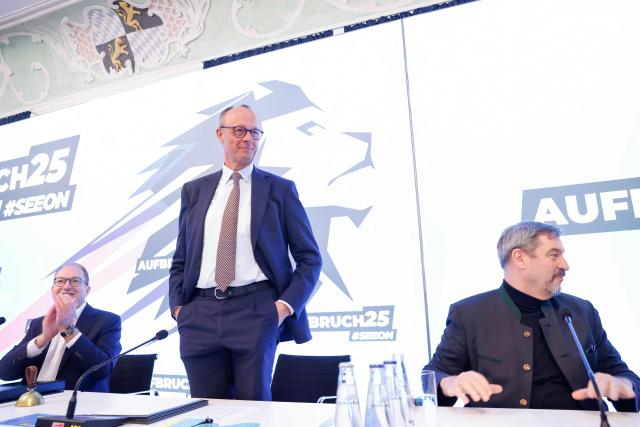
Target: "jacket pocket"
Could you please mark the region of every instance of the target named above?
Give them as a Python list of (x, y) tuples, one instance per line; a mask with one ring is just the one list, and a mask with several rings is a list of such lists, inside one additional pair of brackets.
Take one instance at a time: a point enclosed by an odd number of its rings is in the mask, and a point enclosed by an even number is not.
[(585, 354), (588, 362), (592, 370), (595, 372), (597, 371), (598, 361), (598, 355), (595, 344), (585, 345), (584, 352)]
[(484, 363), (485, 362), (491, 362), (500, 364), (504, 361), (502, 359), (489, 355), (478, 353), (477, 355), (479, 363), (480, 364)]

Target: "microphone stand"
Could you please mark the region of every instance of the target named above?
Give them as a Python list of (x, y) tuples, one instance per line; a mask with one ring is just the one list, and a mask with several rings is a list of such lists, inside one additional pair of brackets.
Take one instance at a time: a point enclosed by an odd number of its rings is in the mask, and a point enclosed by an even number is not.
[(570, 311), (568, 309), (562, 310), (561, 308), (560, 314), (567, 324), (585, 369), (587, 373), (587, 375), (593, 386), (597, 397), (601, 423), (600, 424), (601, 427), (610, 427), (606, 413), (606, 404), (602, 398), (599, 388), (595, 379), (595, 376), (589, 364), (576, 333), (572, 323), (572, 319)]
[(92, 367), (81, 375), (76, 383), (69, 401), (66, 414), (64, 418), (58, 417), (38, 417), (35, 427), (116, 427), (125, 423), (128, 417), (106, 416), (82, 417), (83, 418), (74, 419), (77, 400), (77, 392), (80, 386), (87, 376), (117, 359), (145, 345), (157, 340), (162, 340), (168, 336), (167, 330), (161, 330), (152, 338), (122, 353)]

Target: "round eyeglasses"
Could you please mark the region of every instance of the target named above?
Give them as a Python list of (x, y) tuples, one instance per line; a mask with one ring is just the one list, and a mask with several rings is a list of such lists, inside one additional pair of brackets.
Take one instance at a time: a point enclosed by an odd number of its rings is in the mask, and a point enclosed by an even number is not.
[(242, 138), (249, 132), (252, 139), (255, 140), (260, 140), (264, 133), (264, 131), (257, 129), (248, 129), (244, 127), (240, 126), (219, 126), (219, 128), (231, 129), (233, 134), (238, 138)]
[(83, 278), (77, 277), (66, 278), (62, 277), (56, 277), (53, 281), (54, 286), (59, 288), (64, 287), (67, 281), (75, 288), (79, 287), (79, 286), (85, 282)]

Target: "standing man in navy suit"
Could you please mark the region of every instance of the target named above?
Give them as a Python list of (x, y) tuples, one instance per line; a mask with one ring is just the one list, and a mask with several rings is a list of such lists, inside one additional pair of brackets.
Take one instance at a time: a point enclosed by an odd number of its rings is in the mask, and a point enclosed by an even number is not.
[[(263, 134), (256, 115), (248, 105), (230, 107), (221, 112), (216, 137), (223, 147), (224, 163), (222, 170), (187, 183), (182, 188), (178, 238), (169, 277), (169, 293), (171, 314), (176, 319), (180, 336), (180, 353), (187, 372), (192, 396), (210, 398), (231, 398), (251, 400), (271, 400), (270, 383), (276, 348), (279, 341), (293, 340), (301, 344), (311, 339), (305, 306), (318, 280), (322, 261), (310, 224), (293, 182), (253, 167), (253, 161), (258, 142)], [(289, 251), (295, 263), (295, 268), (290, 264)]]
[[(81, 264), (71, 263), (62, 266), (55, 272), (52, 288), (52, 295), (54, 303), (44, 316), (30, 322), (26, 336), (0, 360), (0, 378), (4, 380), (13, 380), (23, 378), (26, 366), (35, 365), (39, 370), (37, 381), (64, 380), (66, 389), (73, 389), (80, 376), (90, 368), (120, 353), (121, 320), (118, 315), (91, 307), (86, 301), (86, 297), (90, 290), (88, 272)], [(113, 365), (107, 365), (87, 377), (80, 388), (82, 391), (109, 392), (109, 382)]]

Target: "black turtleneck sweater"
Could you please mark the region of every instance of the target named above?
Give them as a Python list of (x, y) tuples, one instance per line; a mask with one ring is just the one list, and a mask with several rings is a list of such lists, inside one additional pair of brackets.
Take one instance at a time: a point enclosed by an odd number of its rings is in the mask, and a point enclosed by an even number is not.
[(531, 390), (530, 408), (539, 409), (581, 409), (577, 401), (571, 397), (572, 390), (551, 353), (542, 332), (539, 320), (544, 317), (541, 306), (547, 301), (542, 301), (528, 295), (514, 288), (504, 281), (503, 285), (509, 296), (521, 312), (521, 324), (532, 328), (533, 335), (532, 392)]

